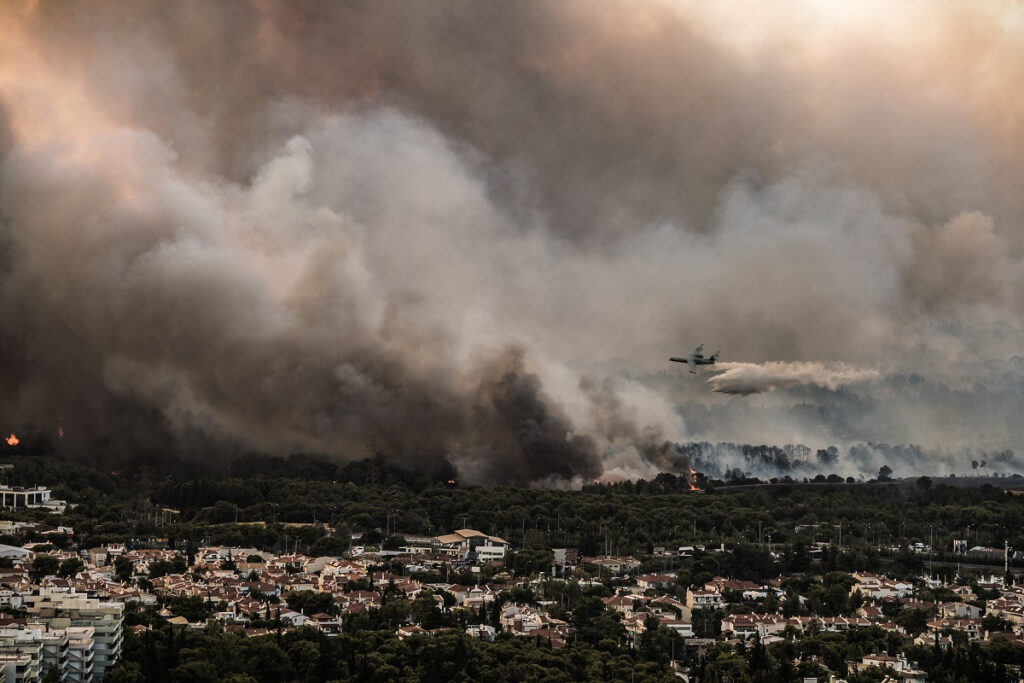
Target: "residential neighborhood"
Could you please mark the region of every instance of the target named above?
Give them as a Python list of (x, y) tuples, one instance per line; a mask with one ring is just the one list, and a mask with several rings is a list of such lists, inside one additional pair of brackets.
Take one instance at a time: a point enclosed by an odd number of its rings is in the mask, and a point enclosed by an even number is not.
[[(1018, 680), (1024, 660), (1024, 586), (1016, 552), (1008, 542), (1001, 558), (970, 554), (971, 546), (951, 543), (967, 530), (946, 529), (940, 553), (934, 540), (923, 553), (913, 536), (871, 544), (866, 522), (855, 535), (846, 524), (782, 524), (786, 502), (762, 512), (748, 493), (681, 491), (671, 503), (688, 506), (690, 522), (667, 531), (642, 529), (649, 502), (665, 495), (629, 492), (612, 500), (606, 486), (575, 492), (502, 490), (513, 501), (543, 498), (555, 511), (528, 524), (524, 506), (494, 504), (485, 488), (430, 487), (420, 490), (266, 478), (267, 492), (279, 481), (301, 494), (298, 502), (252, 503), (246, 508), (219, 499), (221, 489), (204, 494), (213, 504), (197, 505), (188, 479), (155, 504), (140, 496), (116, 499), (131, 487), (117, 483), (105, 496), (79, 496), (73, 486), (38, 486), (68, 500), (63, 509), (13, 504), (0, 514), (0, 670), (9, 681), (68, 681), (217, 680), (227, 673), (257, 672), (256, 680), (378, 680), (391, 666), (434, 681), (483, 666), (513, 677), (507, 662), (520, 656), (574, 671), (573, 678), (619, 680), (636, 674), (639, 680), (759, 680), (755, 672), (771, 670), (775, 679), (861, 682), (958, 680), (973, 657), (990, 681)], [(599, 518), (588, 528), (570, 504), (629, 511), (636, 524), (611, 527)], [(408, 500), (389, 505), (440, 507), (431, 517), (412, 515), (375, 500), (398, 492)], [(343, 512), (336, 502), (311, 506), (305, 487), (322, 487), (338, 500), (353, 499)], [(785, 488), (790, 504), (828, 502), (816, 489)], [(1010, 507), (1022, 499), (1014, 494), (986, 489), (977, 498)], [(874, 490), (894, 510), (907, 499), (905, 489)], [(723, 500), (735, 506), (726, 518), (712, 516)], [(758, 524), (738, 529), (734, 521), (763, 514)], [(933, 494), (916, 486), (919, 501)], [(236, 654), (217, 660), (219, 650)]]
[[(564, 558), (557, 567), (523, 576), (508, 572), (504, 559), (517, 551), (505, 540), (465, 527), (388, 552), (365, 546), (339, 556), (278, 555), (253, 547), (201, 546), (186, 554), (167, 547), (165, 538), (151, 544), (118, 542), (85, 549), (0, 548), (0, 663), (8, 681), (37, 681), (53, 669), (62, 681), (100, 681), (119, 657), (124, 629), (137, 636), (153, 627), (132, 616), (147, 610), (174, 628), (205, 630), (214, 622), (252, 638), (275, 636), (299, 629), (313, 629), (331, 638), (354, 626), (356, 616), (377, 613), (389, 603), (394, 614), (389, 626), (398, 638), (429, 637), (455, 629), (487, 642), (500, 635), (539, 638), (555, 649), (571, 646), (578, 631), (563, 601), (571, 594), (602, 596), (599, 604), (621, 624), (627, 647), (639, 647), (646, 632), (663, 627), (679, 644), (672, 665), (680, 678), (690, 675), (683, 661), (687, 652), (699, 654), (714, 646), (756, 642), (762, 647), (819, 633), (845, 634), (858, 629), (887, 634), (893, 642), (945, 649), (958, 642), (996, 642), (1024, 648), (1024, 587), (997, 576), (978, 576), (971, 582), (923, 577), (907, 580), (865, 571), (796, 577), (779, 576), (763, 582), (714, 575), (699, 585), (681, 585), (678, 575), (664, 570), (646, 573), (641, 568), (665, 562), (656, 556), (586, 556), (567, 566), (564, 557), (576, 557), (574, 550), (553, 549), (552, 556)], [(883, 652), (864, 652), (862, 660), (848, 663), (847, 671), (882, 669), (901, 681), (926, 680), (913, 664)], [(797, 586), (815, 590), (839, 585), (845, 613), (808, 613), (809, 598)], [(11, 528), (12, 532), (31, 530), (30, 524)], [(820, 657), (806, 661), (825, 666)], [(395, 610), (396, 603), (415, 607)]]

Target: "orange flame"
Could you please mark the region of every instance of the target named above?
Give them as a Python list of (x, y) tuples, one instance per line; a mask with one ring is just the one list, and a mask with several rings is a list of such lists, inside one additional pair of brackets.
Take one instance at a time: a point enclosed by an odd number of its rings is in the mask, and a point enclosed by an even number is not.
[(689, 485), (691, 491), (702, 491), (695, 483), (698, 475), (697, 471), (691, 467), (689, 468), (691, 480)]
[(20, 443), (20, 441), (13, 432), (6, 440), (7, 444), (11, 446), (15, 446)]

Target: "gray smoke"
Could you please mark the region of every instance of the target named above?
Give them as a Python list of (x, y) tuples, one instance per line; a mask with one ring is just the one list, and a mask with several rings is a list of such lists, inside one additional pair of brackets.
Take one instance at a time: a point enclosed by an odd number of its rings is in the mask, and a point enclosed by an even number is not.
[[(690, 439), (785, 443), (923, 442), (925, 446), (1009, 448), (1019, 435), (1018, 420), (982, 414), (974, 406), (1024, 394), (1024, 381), (1002, 370), (1022, 348), (1024, 196), (1013, 181), (1024, 173), (1024, 130), (1019, 121), (1022, 46), (1013, 32), (1019, 9), (999, 3), (908, 2), (896, 9), (869, 2), (848, 9), (798, 1), (779, 7), (678, 2), (356, 2), (267, 0), (202, 2), (13, 0), (0, 9), (0, 413), (4, 430), (64, 428), (67, 452), (170, 450), (183, 454), (310, 451), (360, 458), (370, 443), (410, 464), (452, 459), (468, 479), (544, 483), (647, 474), (674, 461), (670, 445)], [(701, 341), (749, 363), (779, 361), (886, 368), (885, 377), (919, 377), (923, 385), (759, 379), (777, 390), (737, 405), (664, 361)]]
[(692, 466), (710, 479), (731, 479), (754, 477), (763, 480), (799, 480), (819, 477), (824, 480), (830, 475), (860, 479), (878, 478), (883, 467), (889, 468), (892, 478), (914, 478), (924, 473), (930, 476), (1006, 477), (1024, 470), (1024, 460), (1010, 450), (992, 452), (976, 449), (951, 451), (873, 443), (857, 443), (842, 449), (832, 446), (815, 451), (801, 444), (787, 444), (783, 446), (724, 443), (693, 442), (674, 446), (668, 459), (675, 470)]

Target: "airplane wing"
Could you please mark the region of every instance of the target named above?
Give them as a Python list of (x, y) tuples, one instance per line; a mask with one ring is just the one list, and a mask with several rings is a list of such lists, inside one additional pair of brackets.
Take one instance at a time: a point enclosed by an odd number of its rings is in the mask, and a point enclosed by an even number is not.
[(691, 373), (696, 373), (696, 365), (695, 360), (693, 356), (692, 356), (687, 359)]
[(704, 344), (700, 344), (695, 350), (693, 355), (699, 357), (702, 355), (703, 345)]

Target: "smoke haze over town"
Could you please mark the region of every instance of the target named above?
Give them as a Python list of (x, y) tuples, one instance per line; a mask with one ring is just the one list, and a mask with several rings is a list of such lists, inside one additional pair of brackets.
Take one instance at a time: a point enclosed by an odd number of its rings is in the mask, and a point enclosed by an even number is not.
[[(992, 472), (1017, 472), (1024, 425), (1024, 88), (1024, 8), (1014, 2), (624, 2), (434, 3), (235, 0), (216, 2), (10, 0), (0, 10), (0, 430), (44, 433), (67, 455), (169, 453), (184, 458), (304, 452), (359, 459), (370, 445), (404, 464), (433, 468), (447, 458), (467, 481), (555, 486), (702, 467), (772, 475), (788, 468), (729, 445), (693, 451), (691, 442), (806, 446), (810, 471), (871, 476), (885, 463), (899, 476), (964, 472), (983, 456)], [(666, 361), (699, 345), (722, 350), (722, 363), (691, 373)], [(814, 454), (836, 445), (838, 458)]]

